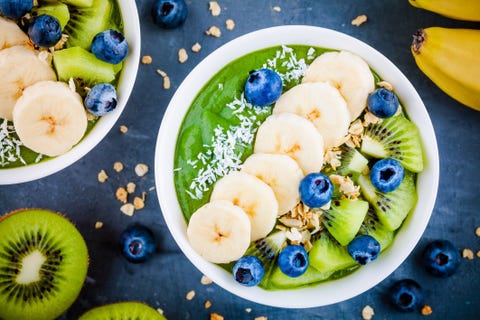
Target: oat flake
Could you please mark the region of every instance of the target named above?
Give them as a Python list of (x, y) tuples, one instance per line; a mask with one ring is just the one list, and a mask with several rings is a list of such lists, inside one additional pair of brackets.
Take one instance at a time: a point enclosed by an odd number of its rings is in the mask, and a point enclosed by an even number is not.
[(360, 15), (351, 21), (351, 24), (358, 27), (364, 23), (367, 22), (367, 16), (365, 15)]
[(201, 278), (200, 282), (202, 283), (200, 284), (207, 285), (213, 283), (213, 281), (209, 278), (207, 276), (203, 275)]
[(122, 163), (120, 162), (115, 162), (113, 166), (113, 168), (116, 172), (120, 172), (122, 171), (124, 167)]
[(141, 60), (142, 64), (151, 64), (153, 60), (151, 56), (147, 55), (146, 55), (142, 57)]
[(199, 51), (200, 53), (201, 47), (201, 46), (197, 41), (191, 48), (192, 52), (198, 53)]
[(99, 221), (98, 220), (95, 224), (95, 229), (99, 229), (103, 227), (103, 222)]
[(224, 317), (217, 313), (211, 313), (210, 316), (210, 320), (224, 320)]
[(120, 129), (120, 132), (125, 134), (126, 133), (128, 132), (128, 127), (124, 125), (121, 125), (119, 129)]
[(475, 231), (476, 236), (480, 237), (480, 227), (477, 227)]
[(384, 88), (390, 91), (393, 91), (393, 87), (389, 82), (385, 81), (381, 81), (377, 83), (377, 86)]
[(462, 257), (467, 259), (469, 260), (473, 260), (474, 256), (473, 251), (471, 249), (465, 248), (464, 248), (462, 252)]
[(207, 309), (211, 307), (212, 305), (211, 301), (207, 300), (206, 300), (204, 304), (204, 307)]
[(188, 60), (188, 56), (187, 52), (185, 48), (181, 48), (180, 50), (179, 48), (178, 55), (178, 61), (181, 63), (183, 63), (187, 61)]
[(106, 170), (102, 170), (98, 173), (97, 178), (100, 183), (103, 183), (109, 178), (105, 171)]
[(131, 194), (135, 192), (136, 186), (136, 184), (132, 182), (129, 182), (126, 187), (126, 189), (127, 193)]
[(217, 38), (221, 36), (221, 30), (216, 26), (212, 26), (207, 30), (206, 29), (205, 34), (210, 36), (215, 37)]
[(136, 165), (135, 169), (135, 173), (140, 177), (144, 176), (149, 171), (149, 167), (146, 164), (140, 163)]
[(220, 15), (221, 11), (221, 8), (217, 1), (210, 1), (209, 4), (209, 9), (211, 12), (212, 16), (216, 16)]
[(123, 203), (125, 203), (127, 202), (127, 198), (128, 194), (125, 188), (121, 187), (119, 187), (116, 191), (115, 195), (117, 199), (118, 200)]
[(134, 198), (133, 203), (135, 210), (139, 210), (143, 209), (145, 205), (144, 203), (144, 199), (141, 198), (137, 196), (137, 197)]
[(195, 291), (193, 290), (189, 291), (186, 295), (186, 299), (188, 300), (192, 300), (193, 299), (195, 295)]
[(374, 310), (371, 306), (367, 305), (363, 308), (362, 313), (362, 318), (365, 320), (371, 320), (373, 317), (375, 313), (374, 314)]
[(226, 29), (229, 30), (233, 30), (235, 26), (235, 23), (233, 19), (227, 19), (225, 23), (226, 23)]
[(133, 204), (129, 203), (127, 203), (120, 207), (120, 211), (126, 215), (129, 216), (133, 216), (134, 212), (134, 208)]
[(426, 315), (427, 316), (432, 314), (432, 308), (428, 305), (426, 305), (422, 307), (421, 312), (422, 315)]
[(279, 6), (274, 6), (273, 9), (273, 11), (277, 12), (281, 12), (281, 7)]

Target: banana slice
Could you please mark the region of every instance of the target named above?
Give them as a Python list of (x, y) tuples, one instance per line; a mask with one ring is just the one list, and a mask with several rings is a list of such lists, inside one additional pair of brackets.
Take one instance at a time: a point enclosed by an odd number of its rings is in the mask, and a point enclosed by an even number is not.
[(374, 80), (373, 75), (367, 63), (360, 57), (352, 53), (344, 51), (338, 52), (328, 52), (321, 55), (315, 59), (307, 69), (303, 78), (302, 82), (315, 82), (324, 81), (328, 82), (338, 89), (346, 101), (351, 117), (351, 121), (355, 120), (362, 112), (366, 105), (368, 94), (374, 90)]
[(301, 181), (304, 176), (302, 171), (296, 161), (286, 155), (278, 154), (254, 153), (246, 159), (242, 166), (243, 171), (255, 176), (263, 181), (272, 188), (278, 203), (278, 215), (282, 215), (293, 209), (300, 201), (299, 186)]
[(237, 171), (233, 171), (228, 174), (216, 182), (210, 198), (211, 201), (218, 200), (227, 200), (240, 207), (246, 212), (250, 220), (251, 226), (251, 241), (265, 237), (273, 228), (276, 221), (278, 210), (278, 204), (273, 190), (264, 182), (253, 175), (243, 172)]
[(56, 75), (54, 71), (48, 63), (39, 59), (33, 51), (23, 46), (16, 46), (0, 50), (0, 117), (9, 120), (13, 120), (12, 113), (13, 109), (17, 100), (22, 94), (23, 90), (27, 87), (39, 81), (48, 80), (56, 80)]
[(288, 112), (296, 114), (310, 120), (321, 134), (324, 140), (324, 147), (327, 149), (341, 144), (343, 137), (347, 135), (350, 122), (350, 114), (345, 101), (336, 88), (326, 82), (316, 82), (312, 83), (305, 83), (295, 86), (283, 94), (277, 101), (273, 110), (273, 114)]
[(193, 249), (204, 258), (209, 261), (215, 263), (228, 263), (239, 259), (246, 251), (250, 243), (250, 236), (251, 228), (250, 221), (247, 214), (239, 207), (232, 204), (232, 202), (224, 200), (215, 200), (204, 205), (194, 212), (190, 219), (187, 229), (187, 236)]
[(84, 136), (87, 126), (87, 116), (80, 95), (69, 88), (66, 83), (53, 81), (41, 81), (25, 89), (22, 96), (18, 100), (13, 111), (13, 123), (16, 131), (20, 139), (25, 146), (36, 152), (50, 156), (55, 156), (60, 155), (66, 152)]
[(311, 122), (302, 117), (292, 113), (280, 113), (282, 114), (271, 115), (259, 126), (255, 140), (254, 149), (254, 153), (262, 153), (285, 154), (296, 160), (305, 175), (314, 172), (319, 172), (323, 166), (324, 146), (323, 137)]
[(8, 48), (13, 46), (20, 45), (25, 45), (30, 41), (26, 33), (24, 33), (14, 21), (4, 18), (0, 16), (0, 49)]

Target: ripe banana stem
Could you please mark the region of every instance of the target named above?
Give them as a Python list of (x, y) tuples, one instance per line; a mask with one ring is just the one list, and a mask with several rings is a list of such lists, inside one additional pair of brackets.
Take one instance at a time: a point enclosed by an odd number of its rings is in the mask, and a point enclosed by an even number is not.
[(443, 91), (456, 100), (469, 107), (480, 111), (480, 72), (480, 30), (466, 29), (458, 29), (435, 27), (420, 29), (413, 35), (413, 41), (411, 47), (411, 51), (418, 66), (424, 74), (428, 77)]

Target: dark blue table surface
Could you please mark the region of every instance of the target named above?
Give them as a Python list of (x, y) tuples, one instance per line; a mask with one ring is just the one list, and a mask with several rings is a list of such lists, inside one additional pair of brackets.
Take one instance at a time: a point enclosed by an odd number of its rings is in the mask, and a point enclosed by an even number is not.
[[(218, 0), (223, 12), (215, 17), (210, 14), (207, 0), (187, 1), (189, 16), (183, 27), (173, 30), (163, 30), (154, 25), (150, 14), (151, 0), (137, 0), (141, 26), (142, 44), (141, 55), (149, 55), (154, 59), (151, 65), (140, 64), (135, 86), (125, 111), (115, 126), (101, 143), (77, 163), (51, 176), (32, 182), (0, 187), (0, 214), (22, 207), (41, 207), (63, 212), (75, 223), (86, 240), (91, 258), (87, 281), (78, 299), (61, 319), (75, 319), (89, 308), (106, 303), (127, 300), (140, 300), (162, 310), (169, 319), (209, 319), (210, 313), (215, 312), (229, 319), (253, 319), (258, 316), (265, 316), (269, 319), (361, 319), (361, 309), (368, 304), (375, 309), (375, 319), (416, 319), (427, 318), (418, 313), (404, 314), (395, 311), (386, 300), (386, 291), (394, 281), (408, 277), (416, 280), (424, 287), (427, 303), (434, 309), (430, 319), (480, 319), (480, 258), (464, 259), (457, 273), (446, 279), (435, 278), (427, 274), (418, 263), (419, 253), (431, 239), (444, 238), (453, 241), (459, 249), (470, 248), (475, 254), (480, 248), (480, 238), (475, 235), (475, 228), (480, 226), (479, 203), (480, 113), (463, 106), (439, 90), (416, 66), (410, 51), (411, 36), (418, 28), (432, 26), (480, 28), (480, 24), (456, 21), (411, 7), (407, 1), (359, 0), (328, 1), (324, 0)], [(440, 183), (433, 215), (421, 240), (407, 260), (389, 277), (372, 289), (350, 300), (324, 307), (290, 310), (259, 305), (235, 296), (214, 284), (206, 286), (199, 283), (202, 275), (183, 255), (170, 234), (163, 219), (153, 187), (162, 188), (155, 185), (153, 171), (156, 136), (165, 110), (175, 90), (190, 71), (206, 56), (221, 45), (241, 35), (262, 28), (285, 24), (303, 24), (325, 27), (349, 34), (371, 45), (395, 63), (416, 87), (428, 110), (436, 132), (440, 156)], [(148, 262), (136, 265), (129, 263), (118, 254), (117, 240), (120, 233), (126, 226), (135, 222), (150, 225), (159, 241), (159, 252)], [(128, 217), (119, 211), (120, 203), (114, 196), (116, 188), (131, 181), (135, 182), (138, 190), (147, 191), (145, 208)], [(152, 168), (146, 176), (138, 178), (132, 170), (140, 161)], [(171, 78), (172, 88), (165, 91), (156, 69), (163, 69)], [(216, 24), (223, 31), (220, 38), (208, 37), (203, 31)], [(359, 27), (351, 26), (351, 20), (361, 14), (368, 15), (368, 22)], [(190, 58), (183, 65), (177, 61), (177, 52), (182, 47), (187, 49)], [(97, 173), (104, 168), (111, 177), (103, 185), (97, 181)], [(117, 160), (125, 165), (123, 172), (117, 173), (111, 168)], [(235, 20), (235, 28), (230, 31), (224, 27), (227, 18)], [(189, 50), (196, 41), (203, 47), (198, 54)], [(197, 295), (190, 301), (184, 297), (192, 289)], [(94, 227), (96, 221), (102, 221), (105, 226), (97, 231)], [(121, 124), (129, 128), (127, 135), (118, 131)], [(203, 307), (206, 300), (212, 301), (211, 309)], [(281, 12), (272, 10), (275, 5), (281, 7)]]

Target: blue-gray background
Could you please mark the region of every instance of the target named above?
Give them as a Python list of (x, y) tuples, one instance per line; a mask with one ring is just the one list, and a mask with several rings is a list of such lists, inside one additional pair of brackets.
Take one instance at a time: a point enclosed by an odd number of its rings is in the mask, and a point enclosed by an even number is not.
[[(169, 319), (209, 319), (210, 312), (216, 312), (228, 319), (253, 319), (257, 316), (267, 316), (269, 320), (284, 319), (361, 319), (361, 310), (367, 304), (375, 308), (375, 319), (420, 319), (426, 317), (419, 314), (403, 314), (394, 310), (385, 299), (388, 287), (395, 281), (406, 277), (416, 279), (424, 287), (427, 303), (434, 309), (430, 319), (478, 319), (480, 310), (479, 275), (480, 257), (472, 261), (464, 259), (457, 273), (450, 278), (440, 279), (428, 275), (418, 264), (419, 253), (430, 240), (444, 238), (453, 241), (460, 249), (470, 248), (475, 252), (480, 249), (480, 238), (475, 235), (475, 228), (480, 225), (479, 205), (480, 113), (461, 105), (439, 90), (416, 66), (410, 51), (411, 36), (418, 28), (433, 26), (480, 28), (480, 24), (456, 21), (410, 6), (407, 0), (348, 0), (338, 1), (316, 0), (219, 0), (222, 10), (219, 17), (210, 16), (207, 0), (187, 1), (189, 16), (183, 27), (173, 30), (163, 30), (154, 25), (150, 14), (151, 0), (136, 0), (141, 23), (142, 43), (141, 55), (150, 55), (154, 59), (151, 65), (140, 65), (135, 87), (125, 110), (117, 124), (99, 145), (74, 165), (44, 179), (12, 186), (0, 186), (0, 214), (22, 207), (41, 207), (63, 212), (75, 223), (86, 240), (91, 257), (88, 280), (76, 302), (61, 319), (75, 319), (89, 308), (106, 303), (127, 300), (140, 300), (163, 310)], [(175, 90), (188, 73), (206, 56), (221, 45), (241, 35), (258, 29), (284, 24), (306, 24), (334, 29), (356, 37), (377, 49), (397, 65), (416, 87), (428, 110), (436, 132), (440, 154), (440, 183), (434, 212), (424, 235), (412, 254), (391, 276), (367, 292), (342, 303), (320, 308), (289, 310), (259, 305), (236, 297), (214, 284), (205, 286), (200, 283), (201, 275), (180, 251), (169, 232), (162, 217), (155, 191), (147, 191), (155, 186), (153, 171), (156, 136), (166, 107)], [(143, 264), (133, 265), (122, 258), (117, 247), (118, 236), (125, 227), (134, 222), (150, 225), (158, 239), (159, 249), (154, 258)], [(144, 209), (129, 218), (119, 211), (120, 203), (114, 197), (116, 188), (130, 181), (137, 183), (137, 190), (148, 192)], [(147, 163), (152, 170), (143, 178), (137, 178), (132, 168), (139, 162)], [(173, 83), (169, 91), (162, 88), (162, 78), (154, 72), (158, 68), (167, 72)], [(207, 37), (203, 31), (216, 24), (223, 31), (220, 38)], [(352, 26), (350, 21), (360, 14), (368, 15), (368, 22), (359, 27)], [(190, 58), (182, 65), (177, 60), (177, 50), (183, 47), (187, 49)], [(105, 184), (98, 184), (97, 173), (104, 168), (110, 177)], [(126, 168), (118, 174), (111, 167), (115, 161), (122, 161)], [(226, 30), (224, 21), (230, 17), (236, 24), (232, 31)], [(203, 47), (199, 53), (190, 52), (190, 48), (197, 41)], [(196, 297), (190, 301), (184, 298), (189, 290), (195, 290)], [(130, 129), (124, 136), (117, 128), (123, 124)], [(104, 227), (97, 231), (94, 227), (95, 221), (104, 221)], [(203, 307), (205, 299), (213, 302), (210, 310)], [(280, 6), (280, 13), (271, 9)]]

